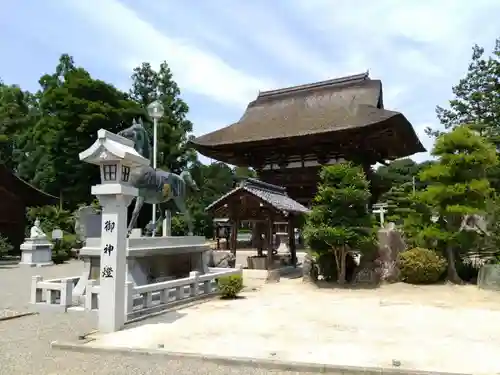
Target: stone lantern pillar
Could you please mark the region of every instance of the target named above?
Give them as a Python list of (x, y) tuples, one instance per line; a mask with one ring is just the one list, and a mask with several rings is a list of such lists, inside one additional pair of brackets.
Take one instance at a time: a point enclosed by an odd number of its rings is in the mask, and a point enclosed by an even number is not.
[(102, 207), (102, 224), (100, 270), (100, 287), (98, 307), (98, 328), (102, 333), (114, 332), (123, 328), (126, 318), (125, 288), (127, 269), (126, 259), (127, 253), (127, 207), (138, 194), (138, 190), (130, 185), (129, 178), (132, 169), (145, 165), (149, 165), (149, 161), (135, 151), (133, 142), (125, 138), (102, 129), (98, 133), (98, 138), (90, 148), (80, 153), (78, 158), (82, 161), (100, 166), (101, 184), (92, 186), (91, 193), (98, 198)]

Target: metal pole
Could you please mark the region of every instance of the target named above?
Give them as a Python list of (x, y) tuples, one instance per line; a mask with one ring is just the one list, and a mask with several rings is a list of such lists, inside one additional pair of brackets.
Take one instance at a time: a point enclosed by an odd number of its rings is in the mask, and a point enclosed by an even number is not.
[[(153, 135), (153, 167), (156, 171), (157, 165), (157, 126), (158, 120), (155, 116), (153, 119), (154, 124)], [(153, 226), (152, 237), (155, 237), (156, 231), (156, 204), (152, 204), (152, 218)]]
[(414, 177), (413, 175), (412, 180), (413, 193), (414, 195), (416, 191), (415, 184), (415, 175)]

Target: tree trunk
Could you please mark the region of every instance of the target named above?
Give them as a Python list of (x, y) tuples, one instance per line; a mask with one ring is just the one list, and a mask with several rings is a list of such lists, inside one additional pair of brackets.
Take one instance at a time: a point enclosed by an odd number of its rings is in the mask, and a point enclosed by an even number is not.
[(334, 249), (333, 252), (334, 259), (337, 271), (337, 282), (339, 282), (339, 277), (341, 270), (341, 262), (339, 256), (339, 251), (336, 249)]
[(463, 280), (460, 278), (456, 269), (455, 260), (455, 255), (454, 250), (451, 246), (447, 246), (446, 251), (448, 265), (447, 268), (447, 280), (455, 284), (462, 284)]
[(339, 252), (340, 258), (340, 264), (339, 275), (338, 279), (340, 285), (344, 285), (346, 281), (346, 252), (344, 247), (342, 247)]

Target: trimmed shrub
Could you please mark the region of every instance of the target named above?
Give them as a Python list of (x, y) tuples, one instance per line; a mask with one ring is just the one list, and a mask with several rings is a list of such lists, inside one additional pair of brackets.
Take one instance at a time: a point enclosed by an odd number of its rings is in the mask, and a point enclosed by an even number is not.
[(219, 291), (222, 298), (228, 299), (232, 299), (236, 298), (239, 293), (240, 293), (244, 286), (243, 284), (243, 280), (242, 276), (238, 275), (229, 275), (231, 276), (226, 276), (218, 278), (217, 282)]
[(64, 233), (62, 239), (57, 241), (52, 241), (54, 245), (52, 252), (52, 259), (55, 264), (59, 264), (63, 263), (71, 258), (72, 251), (77, 245), (77, 236), (73, 234), (69, 233)]
[(429, 249), (421, 248), (415, 248), (402, 252), (399, 256), (399, 268), (401, 272), (401, 277), (402, 281), (413, 284), (431, 284), (437, 282), (445, 270), (447, 265), (446, 260), (434, 251)]

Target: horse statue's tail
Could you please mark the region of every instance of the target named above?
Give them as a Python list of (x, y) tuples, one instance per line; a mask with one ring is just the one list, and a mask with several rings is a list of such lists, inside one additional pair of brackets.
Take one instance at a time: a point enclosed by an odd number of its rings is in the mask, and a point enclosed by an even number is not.
[(180, 174), (181, 179), (185, 182), (187, 186), (191, 187), (194, 190), (199, 190), (197, 185), (193, 178), (192, 177), (189, 171), (182, 171)]

